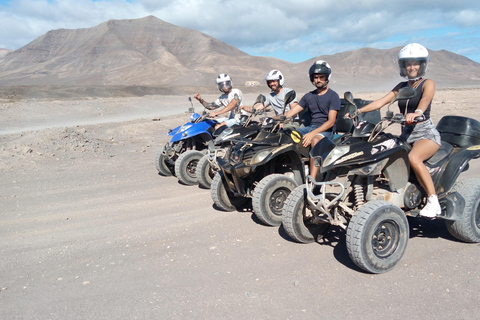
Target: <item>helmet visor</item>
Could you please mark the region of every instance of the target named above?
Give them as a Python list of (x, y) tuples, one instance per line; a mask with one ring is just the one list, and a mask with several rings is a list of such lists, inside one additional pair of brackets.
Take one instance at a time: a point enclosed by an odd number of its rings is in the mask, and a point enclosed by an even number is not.
[(228, 91), (232, 88), (232, 84), (231, 81), (224, 81), (217, 84), (219, 90), (222, 91)]

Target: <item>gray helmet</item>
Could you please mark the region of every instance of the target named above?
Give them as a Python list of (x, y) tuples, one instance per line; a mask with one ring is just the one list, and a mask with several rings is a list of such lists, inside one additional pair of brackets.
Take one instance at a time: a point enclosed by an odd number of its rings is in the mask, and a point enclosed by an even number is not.
[(313, 84), (313, 75), (316, 74), (326, 74), (328, 75), (327, 80), (327, 84), (330, 80), (332, 71), (331, 72), (331, 68), (327, 62), (322, 60), (318, 60), (310, 67), (309, 72), (310, 80)]

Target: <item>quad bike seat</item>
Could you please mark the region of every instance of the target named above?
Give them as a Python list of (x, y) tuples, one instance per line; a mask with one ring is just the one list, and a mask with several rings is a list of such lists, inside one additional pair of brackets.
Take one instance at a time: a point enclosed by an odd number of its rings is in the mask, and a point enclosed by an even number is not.
[(434, 166), (439, 162), (450, 154), (453, 148), (453, 147), (449, 142), (445, 141), (442, 140), (442, 144), (435, 154), (426, 161), (430, 166)]

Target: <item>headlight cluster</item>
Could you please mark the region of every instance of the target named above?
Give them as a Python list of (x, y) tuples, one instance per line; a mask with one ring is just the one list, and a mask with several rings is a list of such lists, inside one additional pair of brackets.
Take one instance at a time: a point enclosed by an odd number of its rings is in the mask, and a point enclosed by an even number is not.
[(338, 146), (333, 149), (328, 155), (325, 159), (323, 163), (323, 166), (326, 167), (330, 165), (340, 158), (341, 157), (350, 151), (350, 147), (349, 145), (346, 145), (342, 146)]
[(253, 165), (257, 164), (261, 162), (269, 155), (270, 155), (273, 149), (268, 149), (255, 153), (255, 154), (249, 162), (249, 165)]
[(182, 126), (181, 126), (177, 133), (180, 133), (187, 130), (191, 127), (192, 127), (192, 124), (186, 124)]

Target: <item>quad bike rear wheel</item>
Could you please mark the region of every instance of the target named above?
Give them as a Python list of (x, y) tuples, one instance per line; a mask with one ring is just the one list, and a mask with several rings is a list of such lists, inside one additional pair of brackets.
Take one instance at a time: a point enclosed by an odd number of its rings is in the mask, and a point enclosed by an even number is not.
[(465, 201), (465, 207), (460, 219), (455, 221), (450, 221), (446, 220), (446, 226), (448, 231), (456, 238), (462, 241), (472, 243), (476, 243), (480, 242), (480, 180), (476, 179), (469, 179), (465, 180), (457, 181), (452, 189), (462, 195)]
[(282, 221), (282, 213), (285, 201), (290, 193), (296, 188), (297, 184), (293, 179), (281, 174), (270, 174), (262, 179), (255, 188), (253, 192), (252, 204), (253, 210), (258, 219), (268, 226), (280, 226)]
[(195, 150), (188, 150), (181, 154), (178, 158), (175, 163), (175, 173), (180, 182), (186, 185), (193, 185), (198, 184), (198, 180), (196, 172), (197, 166), (198, 161), (203, 157), (203, 153), (199, 151)]
[(370, 201), (358, 209), (352, 218), (348, 226), (346, 239), (348, 252), (351, 259), (357, 266), (366, 271), (372, 273), (384, 273), (394, 268), (401, 259), (406, 249), (409, 236), (409, 230), (408, 221), (404, 212), (397, 206), (391, 203), (384, 201)]
[(172, 176), (174, 173), (174, 166), (170, 165), (167, 160), (167, 156), (163, 153), (163, 151), (165, 147), (163, 145), (163, 147), (159, 149), (155, 156), (155, 165), (157, 170), (160, 175), (165, 176)]
[(313, 216), (308, 208), (306, 198), (307, 197), (306, 186), (303, 184), (294, 189), (287, 198), (284, 207), (282, 218), (282, 225), (287, 233), (294, 241), (302, 243), (310, 243), (316, 241), (326, 233), (331, 224), (319, 222), (317, 223), (312, 223)]

